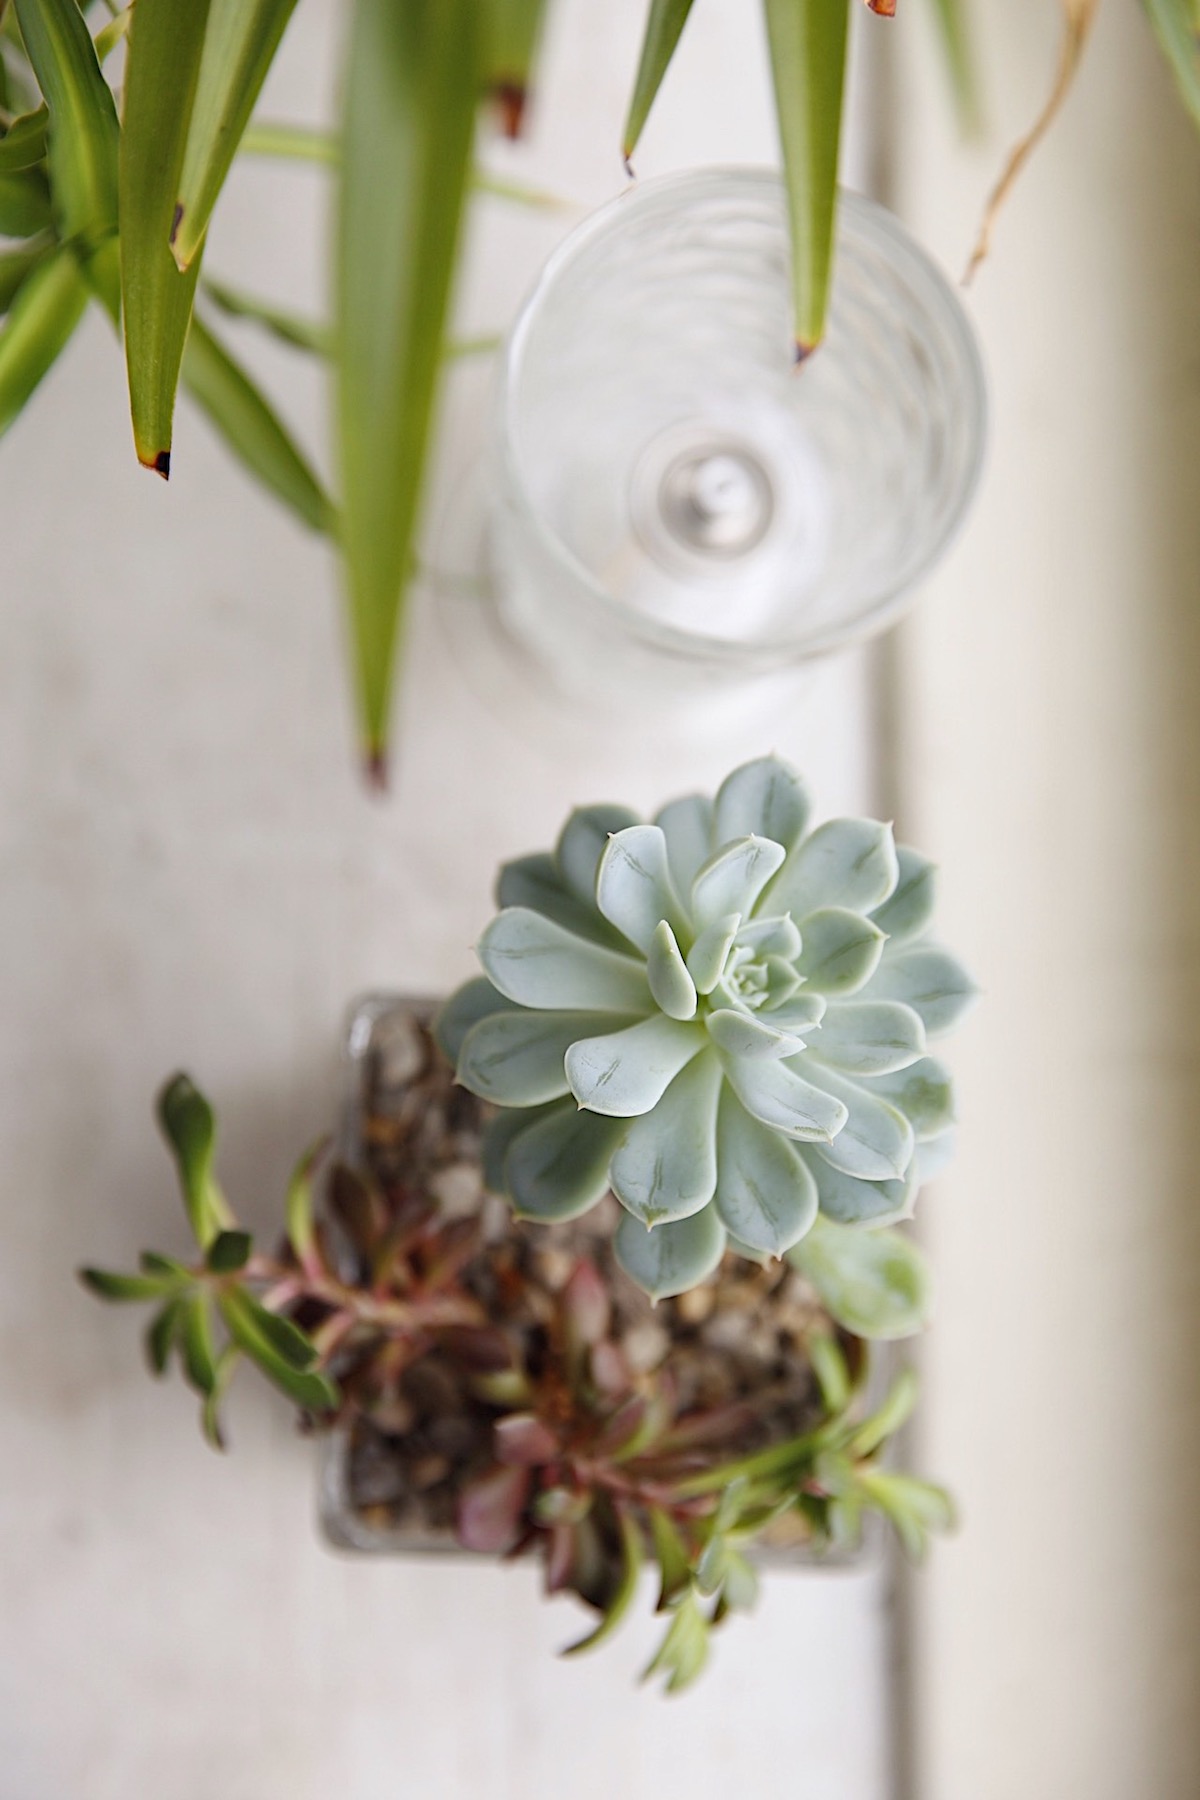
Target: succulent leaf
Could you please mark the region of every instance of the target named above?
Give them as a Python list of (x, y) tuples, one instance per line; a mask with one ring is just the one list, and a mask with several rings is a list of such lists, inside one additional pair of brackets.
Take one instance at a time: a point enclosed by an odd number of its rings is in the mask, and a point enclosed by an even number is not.
[(593, 1009), (621, 1013), (649, 1011), (652, 1004), (644, 967), (629, 957), (585, 941), (529, 908), (516, 907), (503, 910), (486, 930), (479, 946), (480, 961), (499, 992), (527, 1007), (549, 1010)]
[(864, 1338), (887, 1340), (911, 1336), (926, 1324), (931, 1303), (928, 1267), (912, 1241), (895, 1231), (859, 1229), (838, 1225), (819, 1215), (808, 1235), (789, 1252), (789, 1259), (812, 1282), (832, 1316), (847, 1329)]
[(700, 1024), (679, 1022), (659, 1014), (622, 1029), (578, 1040), (566, 1053), (566, 1071), (570, 1089), (583, 1108), (612, 1117), (631, 1118), (647, 1113), (656, 1105), (677, 1073), (706, 1046), (706, 1033)]
[(940, 949), (919, 945), (903, 950), (878, 969), (870, 984), (870, 997), (900, 1000), (919, 1014), (929, 1036), (938, 1036), (951, 1029), (976, 997), (977, 989), (956, 959)]
[(698, 998), (697, 989), (681, 953), (675, 934), (669, 922), (664, 917), (657, 926), (651, 940), (647, 956), (647, 974), (652, 997), (661, 1010), (672, 1018), (683, 1021), (695, 1018)]
[(785, 853), (781, 846), (765, 838), (750, 836), (735, 841), (719, 850), (701, 867), (691, 885), (691, 910), (694, 923), (701, 929), (725, 915), (738, 910), (743, 916), (750, 912), (765, 886), (783, 862)]
[(519, 1216), (544, 1222), (558, 1222), (579, 1216), (603, 1196), (609, 1184), (608, 1171), (610, 1160), (623, 1133), (624, 1123), (580, 1110), (568, 1099), (515, 1136), (504, 1159), (504, 1189)]
[(741, 923), (741, 913), (733, 912), (716, 918), (701, 931), (687, 955), (687, 967), (699, 994), (709, 994), (716, 986), (724, 971)]
[(721, 1064), (711, 1051), (697, 1056), (677, 1075), (653, 1110), (636, 1120), (613, 1157), (609, 1177), (613, 1191), (624, 1207), (648, 1227), (690, 1216), (711, 1202), (717, 1185), (716, 1118), (722, 1083)]
[(744, 1108), (756, 1119), (787, 1137), (806, 1141), (828, 1143), (843, 1130), (848, 1116), (847, 1108), (841, 1101), (825, 1092), (781, 1062), (739, 1057), (725, 1058), (726, 1075)]
[(836, 1169), (865, 1180), (886, 1180), (903, 1177), (911, 1161), (915, 1140), (914, 1128), (904, 1114), (864, 1086), (806, 1058), (805, 1071), (831, 1098), (842, 1102), (847, 1117), (833, 1140), (817, 1146), (817, 1152)]
[(801, 928), (802, 947), (797, 966), (810, 987), (825, 995), (845, 995), (857, 991), (871, 978), (881, 958), (886, 936), (871, 919), (845, 907), (833, 906), (819, 909), (804, 917)]
[(450, 1062), (457, 1064), (466, 1038), (472, 1027), (482, 1019), (497, 1013), (515, 1009), (517, 1003), (502, 995), (486, 977), (478, 977), (463, 984), (440, 1009), (432, 1024), (437, 1043)]
[(952, 1079), (946, 1066), (936, 1059), (926, 1056), (874, 1083), (874, 1089), (907, 1116), (913, 1127), (918, 1143), (939, 1137), (955, 1124), (954, 1097)]
[(595, 907), (597, 870), (609, 839), (616, 832), (639, 823), (636, 814), (626, 808), (613, 805), (593, 805), (576, 809), (569, 817), (557, 842), (555, 856), (558, 868), (567, 886), (590, 909)]
[(666, 922), (676, 935), (687, 930), (684, 914), (669, 873), (666, 842), (662, 829), (653, 825), (634, 825), (612, 834), (600, 858), (595, 879), (595, 902), (602, 915), (644, 953), (648, 952), (660, 922)]
[(715, 839), (720, 844), (749, 834), (770, 839), (789, 853), (802, 838), (811, 810), (811, 802), (806, 785), (796, 771), (775, 757), (763, 757), (735, 769), (722, 783), (715, 800)]
[(711, 854), (714, 836), (714, 808), (712, 800), (700, 795), (689, 795), (667, 804), (656, 814), (653, 822), (662, 829), (667, 843), (669, 862), (676, 889), (681, 896), (689, 893), (696, 874)]
[(905, 1178), (870, 1181), (849, 1175), (834, 1167), (815, 1150), (800, 1152), (816, 1184), (820, 1211), (825, 1217), (839, 1224), (877, 1226), (894, 1223), (908, 1216), (917, 1185), (915, 1170), (912, 1165)]
[(921, 1019), (913, 1009), (899, 1002), (855, 1000), (830, 1004), (806, 1045), (816, 1059), (850, 1075), (881, 1076), (904, 1070), (917, 1062), (925, 1049), (925, 1031)]
[(714, 1207), (708, 1206), (690, 1217), (648, 1229), (628, 1212), (624, 1212), (615, 1233), (615, 1253), (620, 1266), (654, 1301), (694, 1288), (715, 1270), (725, 1249), (726, 1233)]
[(907, 846), (897, 846), (898, 877), (895, 888), (886, 901), (872, 915), (874, 922), (896, 946), (920, 935), (931, 924), (936, 901), (937, 873), (936, 865)]
[(817, 1185), (804, 1160), (788, 1141), (750, 1116), (728, 1090), (722, 1098), (718, 1133), (719, 1151), (719, 1176), (716, 1193), (716, 1208), (728, 1231), (743, 1244), (760, 1253), (777, 1256), (799, 1241), (812, 1225), (818, 1210)]
[(787, 911), (799, 920), (822, 906), (837, 905), (855, 912), (870, 912), (894, 892), (898, 877), (897, 858), (891, 826), (867, 819), (842, 818), (825, 822), (804, 839), (789, 856), (767, 898), (771, 911)]
[(564, 1064), (567, 1049), (583, 1035), (604, 1030), (607, 1015), (588, 1012), (562, 1012), (546, 1013), (514, 1010), (491, 1014), (472, 1027), (463, 1043), (457, 1066), (458, 1079), (473, 1092), (486, 1099), (505, 1106), (523, 1107), (542, 1104), (562, 1097), (570, 1091)]

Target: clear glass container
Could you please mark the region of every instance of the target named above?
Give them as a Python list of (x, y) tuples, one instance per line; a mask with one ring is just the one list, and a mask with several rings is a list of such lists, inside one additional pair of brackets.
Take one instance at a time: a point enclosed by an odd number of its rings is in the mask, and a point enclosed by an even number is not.
[[(359, 1000), (349, 1015), (343, 1051), (344, 1091), (335, 1151), (339, 1160), (360, 1167), (365, 1159), (364, 1122), (382, 1081), (394, 1104), (402, 1106), (410, 1062), (411, 1020), (427, 1025), (438, 1003), (426, 999), (376, 993)], [(450, 1532), (382, 1523), (355, 1504), (350, 1476), (349, 1431), (339, 1430), (324, 1435), (319, 1442), (318, 1489), (318, 1521), (326, 1542), (342, 1551), (388, 1556), (431, 1555), (472, 1560), (481, 1553), (462, 1548)], [(860, 1547), (850, 1551), (814, 1549), (809, 1543), (766, 1534), (753, 1546), (754, 1559), (765, 1566), (833, 1569), (858, 1566), (883, 1554), (883, 1536), (878, 1519), (868, 1518)], [(886, 1371), (883, 1358), (873, 1362), (871, 1402), (882, 1395)]]
[(827, 337), (816, 353), (797, 366), (790, 331), (789, 250), (781, 179), (766, 169), (709, 169), (641, 184), (588, 219), (552, 255), (509, 337), (482, 484), (475, 587), (455, 590), (492, 609), (504, 633), (567, 693), (689, 696), (817, 658), (885, 628), (946, 545), (965, 512), (980, 473), (986, 409), (982, 367), (969, 321), (948, 281), (889, 213), (851, 192), (841, 195), (836, 269)]

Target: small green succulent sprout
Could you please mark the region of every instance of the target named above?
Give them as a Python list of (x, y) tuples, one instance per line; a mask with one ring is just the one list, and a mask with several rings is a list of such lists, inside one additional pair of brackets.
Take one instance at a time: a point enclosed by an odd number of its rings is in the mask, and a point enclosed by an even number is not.
[(880, 1226), (908, 1216), (930, 1152), (943, 1146), (954, 1117), (950, 1074), (927, 1048), (956, 1022), (975, 990), (958, 962), (926, 938), (934, 902), (934, 868), (923, 856), (895, 845), (889, 824), (843, 817), (809, 828), (810, 802), (802, 778), (785, 762), (770, 756), (734, 769), (713, 800), (693, 795), (671, 802), (648, 825), (617, 806), (590, 806), (572, 813), (552, 854), (526, 856), (500, 869), (498, 911), (477, 947), (485, 975), (463, 986), (444, 1007), (436, 1030), (463, 1086), (499, 1107), (486, 1143), (487, 1179), (523, 1217), (548, 1223), (575, 1218), (611, 1189), (623, 1207), (615, 1250), (626, 1273), (655, 1298), (681, 1292), (710, 1275), (727, 1247), (756, 1259), (781, 1256), (804, 1238), (820, 1213), (837, 1225)]

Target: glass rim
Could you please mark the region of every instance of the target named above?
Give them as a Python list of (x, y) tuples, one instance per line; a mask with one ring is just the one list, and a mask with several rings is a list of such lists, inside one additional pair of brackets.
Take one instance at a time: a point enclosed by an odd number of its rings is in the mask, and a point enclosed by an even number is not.
[(968, 449), (956, 494), (937, 535), (911, 569), (879, 592), (849, 620), (746, 642), (688, 630), (650, 618), (617, 597), (596, 578), (547, 521), (531, 494), (517, 447), (516, 419), (519, 383), (529, 339), (565, 268), (630, 210), (673, 193), (686, 195), (741, 188), (749, 195), (785, 201), (781, 171), (769, 165), (708, 165), (637, 182), (594, 210), (555, 247), (526, 296), (506, 338), (500, 362), (495, 415), (501, 428), (494, 433), (503, 473), (525, 523), (549, 558), (627, 633), (683, 659), (735, 661), (749, 668), (782, 654), (798, 661), (813, 659), (874, 636), (897, 618), (907, 597), (956, 538), (979, 485), (987, 444), (987, 380), (975, 330), (946, 273), (889, 209), (853, 190), (839, 187), (837, 236), (885, 248), (890, 261), (907, 273), (925, 311), (936, 319), (964, 378), (957, 409), (966, 426)]

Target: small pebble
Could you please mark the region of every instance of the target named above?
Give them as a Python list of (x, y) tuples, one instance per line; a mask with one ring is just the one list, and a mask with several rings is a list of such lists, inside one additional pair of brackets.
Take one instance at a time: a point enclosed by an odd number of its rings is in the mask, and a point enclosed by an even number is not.
[(651, 1320), (633, 1326), (622, 1338), (622, 1347), (627, 1361), (635, 1373), (647, 1373), (661, 1365), (671, 1349), (671, 1338), (666, 1329)]
[(448, 1218), (469, 1217), (478, 1211), (483, 1192), (482, 1173), (478, 1163), (459, 1161), (439, 1170), (430, 1179), (430, 1191), (442, 1214)]
[(693, 1325), (702, 1323), (712, 1314), (716, 1300), (715, 1291), (709, 1286), (701, 1286), (689, 1290), (677, 1297), (674, 1303), (677, 1314), (686, 1324)]

